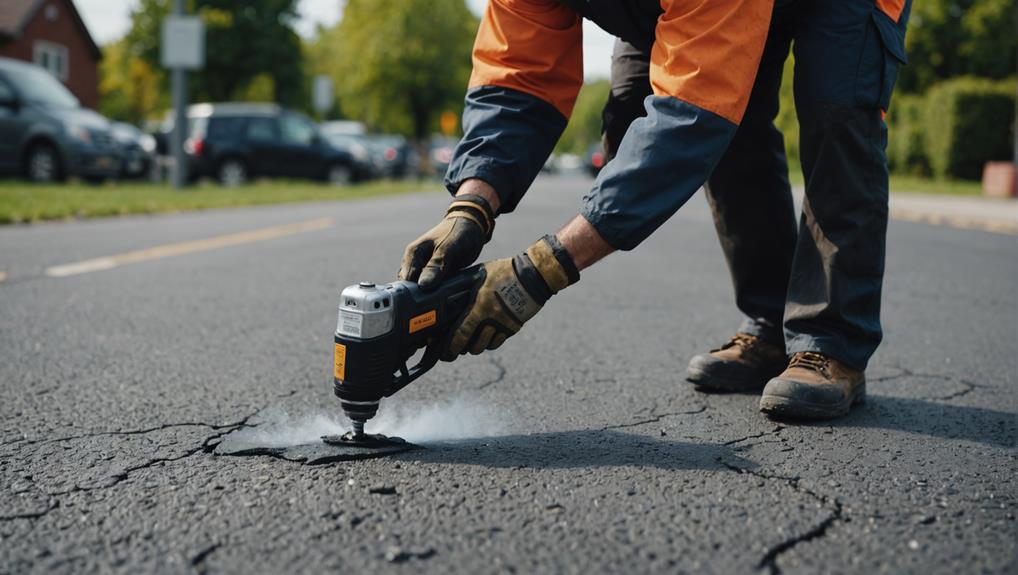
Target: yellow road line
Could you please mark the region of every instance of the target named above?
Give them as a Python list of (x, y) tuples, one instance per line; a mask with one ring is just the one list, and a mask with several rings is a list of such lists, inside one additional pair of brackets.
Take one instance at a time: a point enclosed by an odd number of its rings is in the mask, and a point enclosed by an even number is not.
[(321, 218), (308, 221), (265, 228), (180, 243), (170, 244), (72, 263), (55, 266), (45, 269), (45, 275), (51, 277), (65, 277), (115, 268), (121, 266), (175, 256), (206, 251), (243, 244), (267, 240), (328, 228), (333, 224), (333, 218)]
[(896, 220), (945, 226), (958, 229), (977, 230), (1005, 234), (1018, 235), (1018, 222), (1001, 219), (990, 219), (960, 215), (935, 214), (926, 212), (897, 208), (891, 208), (890, 213), (891, 218)]

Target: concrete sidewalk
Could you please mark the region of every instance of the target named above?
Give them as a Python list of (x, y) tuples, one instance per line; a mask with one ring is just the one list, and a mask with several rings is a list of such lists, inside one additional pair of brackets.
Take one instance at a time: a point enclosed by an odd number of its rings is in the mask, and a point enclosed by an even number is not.
[(954, 196), (930, 194), (904, 193), (891, 193), (890, 200), (890, 214), (893, 219), (926, 223), (964, 229), (973, 229), (1018, 235), (1018, 200), (975, 196)]
[[(1018, 200), (996, 198), (981, 196), (961, 196), (892, 191), (889, 204), (891, 218), (897, 220), (939, 225), (960, 229), (972, 229), (1014, 235), (1018, 235)], [(800, 186), (793, 189), (796, 202), (801, 205), (804, 188)]]

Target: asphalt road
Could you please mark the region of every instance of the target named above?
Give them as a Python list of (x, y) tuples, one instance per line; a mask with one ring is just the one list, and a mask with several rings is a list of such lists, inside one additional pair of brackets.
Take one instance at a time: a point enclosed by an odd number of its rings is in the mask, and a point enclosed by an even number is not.
[[(636, 252), (613, 255), (585, 275), (497, 352), (442, 365), (385, 404), (396, 415), (391, 427), (428, 448), (383, 458), (312, 466), (267, 456), (227, 457), (211, 453), (219, 442), (279, 425), (311, 425), (307, 417), (339, 412), (331, 391), (332, 336), (339, 288), (361, 280), (386, 281), (394, 275), (403, 246), (440, 217), (446, 199), (438, 192), (378, 199), (0, 228), (0, 389), (0, 572), (432, 572), (959, 573), (1016, 572), (1016, 307), (1018, 247), (1013, 236), (892, 222), (884, 300), (885, 341), (868, 370), (870, 400), (845, 420), (821, 424), (774, 423), (757, 412), (755, 396), (701, 394), (681, 380), (687, 358), (726, 339), (738, 324), (727, 274), (704, 200), (699, 195)], [(587, 181), (545, 177), (515, 214), (502, 218), (485, 257), (510, 256), (571, 217)], [(169, 251), (149, 248), (262, 229), (269, 232)], [(45, 275), (56, 266), (130, 252), (135, 255), (91, 263), (62, 278)]]

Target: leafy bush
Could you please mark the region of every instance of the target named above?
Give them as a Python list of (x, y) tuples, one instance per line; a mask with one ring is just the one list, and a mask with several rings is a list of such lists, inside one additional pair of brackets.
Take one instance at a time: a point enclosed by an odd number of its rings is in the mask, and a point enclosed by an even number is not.
[(889, 134), (887, 153), (889, 168), (893, 173), (926, 176), (931, 174), (928, 157), (925, 150), (925, 126), (923, 116), (925, 98), (915, 95), (902, 94), (894, 97), (886, 118)]
[(933, 86), (927, 95), (923, 113), (926, 151), (932, 171), (936, 176), (945, 178), (980, 179), (985, 162), (1012, 159), (1013, 134), (1015, 115), (1015, 79), (994, 81), (981, 78), (958, 77)]

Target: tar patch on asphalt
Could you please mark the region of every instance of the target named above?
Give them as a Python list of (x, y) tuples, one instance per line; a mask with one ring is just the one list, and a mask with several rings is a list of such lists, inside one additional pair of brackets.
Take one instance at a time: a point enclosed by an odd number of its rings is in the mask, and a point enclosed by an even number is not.
[(219, 456), (267, 456), (308, 465), (319, 465), (340, 462), (379, 458), (422, 448), (412, 443), (393, 444), (380, 447), (364, 448), (366, 447), (338, 445), (319, 442), (290, 446), (255, 446), (245, 443), (222, 441), (212, 452)]

